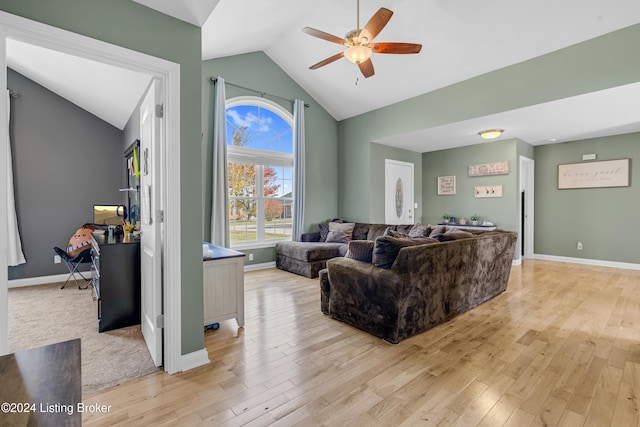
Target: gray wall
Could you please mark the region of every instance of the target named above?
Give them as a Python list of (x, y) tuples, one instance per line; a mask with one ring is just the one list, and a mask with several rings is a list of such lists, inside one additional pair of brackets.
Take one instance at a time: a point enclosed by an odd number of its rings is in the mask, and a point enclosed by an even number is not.
[(11, 116), (10, 133), (13, 161), (16, 208), (24, 253), (28, 263), (9, 268), (9, 279), (36, 277), (67, 273), (66, 265), (53, 263), (53, 246), (65, 248), (69, 239), (82, 224), (92, 221), (92, 204), (121, 204), (121, 195), (117, 189), (121, 187), (124, 165), (121, 146), (122, 132), (118, 129), (46, 89), (16, 72), (8, 68), (8, 87), (19, 92), (21, 97), (11, 99)]
[[(604, 138), (599, 138), (535, 147), (535, 253), (549, 255), (632, 263), (640, 263), (640, 252), (638, 248), (640, 240), (640, 229), (637, 225), (639, 217), (640, 205), (640, 132)], [(557, 190), (557, 164), (582, 162), (582, 154), (597, 153), (597, 160), (605, 160), (631, 158), (631, 187), (582, 189)], [(583, 242), (583, 251), (577, 251), (577, 241)]]
[[(123, 130), (122, 147), (123, 154), (137, 139), (140, 139), (140, 110), (139, 108), (143, 99), (141, 99), (137, 106), (136, 106)], [(122, 203), (129, 209), (129, 204), (139, 206), (140, 195), (139, 192), (122, 192)], [(125, 167), (123, 171), (123, 181), (122, 188), (134, 188), (133, 183), (139, 183), (139, 179), (132, 177), (128, 177), (128, 169)], [(124, 157), (122, 161), (126, 161)]]
[[(321, 106), (268, 57), (262, 52), (252, 53), (205, 61), (202, 64), (202, 91), (203, 95), (202, 118), (204, 126), (203, 143), (203, 195), (204, 203), (203, 216), (204, 240), (210, 240), (212, 168), (212, 145), (211, 138), (213, 126), (212, 114), (213, 86), (208, 77), (223, 76), (227, 82), (262, 91), (290, 99), (301, 99), (311, 107), (305, 109), (306, 164), (305, 189), (306, 194), (305, 207), (305, 230), (310, 231), (317, 231), (317, 224), (330, 218), (334, 218), (338, 210), (337, 199), (339, 177), (337, 165), (337, 123)], [(245, 263), (263, 263), (275, 260), (275, 251), (271, 248), (246, 251), (254, 253), (254, 262), (245, 257)], [(227, 85), (226, 90), (227, 98), (256, 94)], [(291, 103), (270, 97), (272, 101), (277, 102), (291, 111)]]
[(201, 28), (161, 13), (129, 0), (50, 0), (44, 2), (40, 0), (3, 0), (0, 5), (1, 10), (40, 22), (174, 62), (180, 65), (180, 169), (181, 275), (180, 282), (170, 286), (181, 286), (182, 336), (182, 354), (187, 354), (204, 348), (202, 289), (202, 259), (201, 250), (202, 234), (201, 105)]

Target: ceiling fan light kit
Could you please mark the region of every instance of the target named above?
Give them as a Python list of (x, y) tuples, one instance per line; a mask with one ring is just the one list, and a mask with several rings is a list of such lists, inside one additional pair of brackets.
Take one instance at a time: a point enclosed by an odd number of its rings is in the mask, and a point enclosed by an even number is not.
[(504, 131), (504, 129), (491, 129), (487, 130), (479, 131), (479, 135), (484, 139), (489, 140), (495, 139), (501, 136)]
[(391, 10), (381, 7), (371, 18), (364, 27), (360, 30), (359, 11), (359, 0), (357, 0), (357, 29), (348, 32), (344, 39), (325, 32), (308, 27), (303, 28), (303, 32), (318, 38), (334, 43), (346, 46), (345, 50), (311, 66), (310, 69), (316, 69), (329, 64), (343, 57), (356, 64), (366, 79), (374, 74), (374, 68), (370, 57), (373, 53), (388, 54), (415, 54), (420, 52), (422, 44), (388, 42), (372, 43), (373, 40), (387, 24), (393, 14)]
[(372, 53), (371, 49), (365, 46), (348, 46), (344, 52), (344, 56), (350, 61), (356, 64), (359, 64), (369, 59)]

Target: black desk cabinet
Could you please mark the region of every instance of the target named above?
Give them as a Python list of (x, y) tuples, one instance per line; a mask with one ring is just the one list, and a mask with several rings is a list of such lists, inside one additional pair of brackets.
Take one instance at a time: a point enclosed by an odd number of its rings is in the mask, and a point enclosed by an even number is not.
[(125, 239), (121, 236), (111, 238), (99, 233), (95, 233), (92, 251), (92, 274), (97, 300), (98, 318), (99, 322), (98, 331), (102, 332), (133, 325), (140, 324), (141, 318), (140, 242), (137, 240)]

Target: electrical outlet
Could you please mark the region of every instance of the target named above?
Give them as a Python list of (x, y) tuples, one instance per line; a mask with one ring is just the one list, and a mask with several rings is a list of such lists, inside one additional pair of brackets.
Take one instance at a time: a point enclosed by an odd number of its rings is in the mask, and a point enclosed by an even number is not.
[(579, 251), (583, 250), (583, 244), (582, 242), (578, 242), (577, 245), (577, 250), (581, 250)]
[(249, 253), (248, 255), (248, 259), (249, 261), (253, 261), (254, 259), (254, 255), (253, 253)]
[(61, 257), (58, 255), (54, 255), (54, 263), (57, 264), (61, 263)]

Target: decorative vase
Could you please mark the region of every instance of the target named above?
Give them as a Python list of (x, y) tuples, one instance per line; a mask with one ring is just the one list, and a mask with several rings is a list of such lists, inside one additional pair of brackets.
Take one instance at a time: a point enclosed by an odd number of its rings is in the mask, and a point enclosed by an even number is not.
[(477, 224), (478, 226), (478, 221), (477, 220), (473, 220), (472, 223), (472, 225), (476, 226)]

